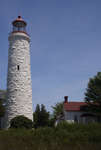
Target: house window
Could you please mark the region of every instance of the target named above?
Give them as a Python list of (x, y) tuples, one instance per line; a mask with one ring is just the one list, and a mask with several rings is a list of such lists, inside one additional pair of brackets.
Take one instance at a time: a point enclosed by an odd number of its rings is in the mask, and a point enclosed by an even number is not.
[(20, 67), (21, 66), (17, 65), (17, 69), (19, 72)]
[(78, 119), (76, 115), (74, 117), (74, 122), (77, 123), (78, 123)]

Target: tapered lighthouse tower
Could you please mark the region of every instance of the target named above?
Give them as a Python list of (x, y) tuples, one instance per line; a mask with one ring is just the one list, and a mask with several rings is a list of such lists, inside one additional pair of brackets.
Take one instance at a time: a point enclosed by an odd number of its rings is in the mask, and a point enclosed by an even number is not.
[(32, 120), (33, 119), (32, 114), (33, 114), (32, 107), (32, 92), (31, 83), (30, 64), (30, 38), (26, 31), (26, 27), (27, 23), (20, 17), (22, 16), (18, 16), (18, 18), (12, 22), (13, 29), (8, 38), (9, 42), (8, 62), (8, 67), (7, 86), (7, 106), (5, 118), (5, 123), (6, 121), (5, 127), (8, 128), (10, 124), (10, 120), (16, 116), (21, 115), (23, 115), (27, 117)]

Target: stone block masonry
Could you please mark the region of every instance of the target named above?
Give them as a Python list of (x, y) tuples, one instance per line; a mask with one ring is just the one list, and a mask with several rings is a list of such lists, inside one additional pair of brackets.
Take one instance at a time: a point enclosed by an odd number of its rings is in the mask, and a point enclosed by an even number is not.
[(32, 91), (31, 82), (30, 63), (30, 40), (28, 35), (24, 33), (18, 32), (13, 33), (13, 31), (9, 36), (9, 43), (8, 62), (8, 67), (7, 86), (7, 105), (5, 119), (5, 128), (8, 128), (9, 126), (10, 120), (16, 116), (21, 115), (23, 115), (27, 117), (32, 120), (33, 120), (32, 101)]

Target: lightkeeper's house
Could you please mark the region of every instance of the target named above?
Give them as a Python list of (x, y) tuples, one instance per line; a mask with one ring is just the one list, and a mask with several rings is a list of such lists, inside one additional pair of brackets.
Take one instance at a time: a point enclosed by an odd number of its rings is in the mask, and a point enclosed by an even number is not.
[(76, 123), (74, 122), (78, 123), (82, 123), (86, 124), (92, 122), (101, 122), (101, 116), (100, 119), (98, 115), (97, 117), (96, 114), (92, 113), (94, 112), (90, 113), (85, 111), (84, 112), (82, 108), (88, 105), (86, 104), (88, 103), (82, 102), (74, 101), (76, 102), (70, 101), (69, 103), (68, 98), (68, 96), (65, 96), (64, 99), (63, 110), (64, 108), (64, 120), (70, 123)]

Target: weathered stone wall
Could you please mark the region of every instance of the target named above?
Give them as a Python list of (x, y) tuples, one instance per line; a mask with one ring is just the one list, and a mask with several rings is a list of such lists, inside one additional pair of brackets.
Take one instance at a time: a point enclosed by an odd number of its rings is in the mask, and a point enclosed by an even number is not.
[(9, 123), (12, 118), (18, 115), (24, 115), (30, 119), (33, 120), (33, 117), (32, 112), (33, 114), (32, 107), (32, 92), (31, 83), (30, 64), (30, 43), (29, 45), (30, 40), (28, 35), (24, 33), (16, 32), (18, 33), (11, 33), (11, 35), (9, 37), (9, 43), (8, 62), (8, 67), (7, 86), (7, 108), (5, 118), (6, 123), (5, 125), (7, 129), (9, 127)]

